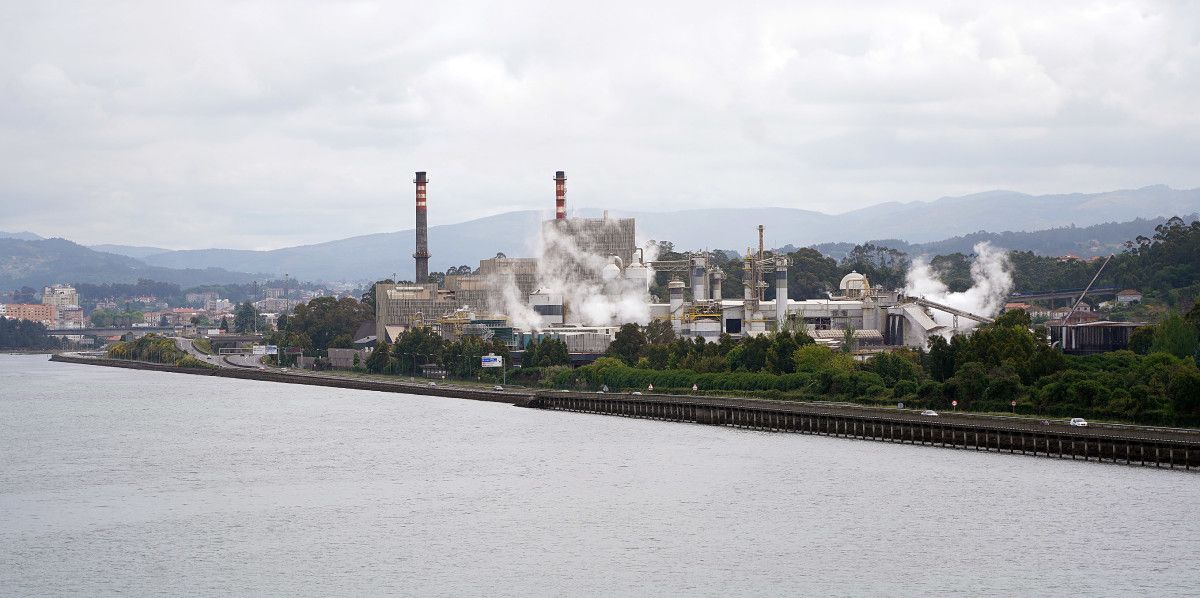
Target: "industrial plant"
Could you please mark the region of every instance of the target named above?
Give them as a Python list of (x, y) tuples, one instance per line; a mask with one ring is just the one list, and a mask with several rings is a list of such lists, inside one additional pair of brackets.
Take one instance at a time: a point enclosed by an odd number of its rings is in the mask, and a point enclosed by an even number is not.
[[(542, 223), (538, 258), (512, 258), (502, 255), (482, 260), (473, 272), (448, 273), (442, 282), (430, 281), (428, 270), (428, 179), (425, 172), (415, 173), (416, 236), (414, 283), (378, 283), (376, 287), (377, 338), (390, 342), (410, 326), (429, 326), (448, 339), (472, 334), (488, 339), (499, 338), (518, 352), (532, 341), (548, 338), (563, 339), (571, 353), (583, 356), (603, 353), (622, 323), (647, 324), (652, 320), (669, 321), (677, 336), (715, 341), (724, 333), (736, 338), (782, 330), (803, 331), (819, 343), (838, 348), (849, 342), (854, 353), (867, 354), (895, 347), (925, 347), (930, 335), (949, 334), (991, 321), (989, 317), (919, 297), (908, 297), (900, 290), (873, 286), (867, 276), (854, 271), (844, 275), (836, 291), (824, 298), (796, 300), (788, 297), (788, 258), (765, 250), (763, 225), (757, 229), (757, 248), (748, 247), (742, 257), (741, 298), (723, 297), (724, 272), (714, 265), (712, 252), (693, 252), (674, 260), (655, 260), (654, 247), (638, 247), (634, 218), (570, 218), (566, 208), (566, 172), (555, 172), (555, 217)], [(657, 302), (649, 290), (659, 272), (669, 274), (666, 302)]]

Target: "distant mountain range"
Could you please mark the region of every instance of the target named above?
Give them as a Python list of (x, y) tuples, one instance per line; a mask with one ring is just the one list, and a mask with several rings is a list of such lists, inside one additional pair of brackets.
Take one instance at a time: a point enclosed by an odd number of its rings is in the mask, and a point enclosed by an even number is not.
[[(983, 231), (927, 243), (911, 243), (898, 239), (883, 239), (867, 241), (876, 245), (904, 251), (910, 255), (944, 255), (954, 253), (970, 254), (977, 243), (987, 241), (998, 247), (1023, 251), (1031, 251), (1040, 255), (1061, 256), (1071, 254), (1080, 257), (1102, 256), (1125, 251), (1124, 242), (1135, 240), (1138, 235), (1151, 236), (1156, 226), (1164, 223), (1168, 218), (1138, 219), (1128, 222), (1099, 224), (1087, 227), (1072, 226), (1029, 232), (1015, 232), (991, 233)], [(848, 254), (856, 245), (865, 241), (818, 244), (813, 247), (827, 256), (840, 260)], [(1179, 216), (1188, 222), (1200, 220), (1200, 213)]]
[[(865, 239), (885, 239), (880, 243), (913, 253), (967, 251), (978, 240), (989, 239), (1001, 247), (1033, 250), (1041, 253), (1091, 255), (1116, 251), (1121, 243), (1140, 234), (1149, 234), (1165, 217), (1200, 213), (1200, 189), (1176, 190), (1162, 185), (1101, 193), (1034, 196), (1010, 191), (994, 191), (927, 202), (887, 203), (836, 215), (792, 208), (715, 208), (663, 212), (611, 211), (611, 217), (636, 217), (639, 240), (671, 240), (677, 249), (742, 249), (757, 244), (757, 225), (766, 225), (766, 243), (771, 247), (818, 245), (833, 254)], [(150, 267), (210, 272), (255, 272), (308, 280), (374, 280), (396, 274), (402, 279), (412, 278), (414, 233), (411, 229), (266, 251), (215, 249), (171, 251), (153, 247), (98, 245), (91, 249), (122, 255)], [(501, 251), (511, 257), (535, 255), (543, 212), (528, 209), (430, 229), (431, 270), (476, 263)], [(577, 216), (597, 217), (601, 210), (577, 210)], [(983, 233), (978, 231), (1042, 231)], [(0, 288), (7, 280), (0, 274)]]
[(215, 268), (173, 269), (150, 265), (130, 257), (96, 251), (63, 239), (43, 239), (29, 240), (0, 236), (0, 289), (15, 289), (25, 286), (36, 288), (55, 283), (95, 283), (118, 282), (132, 283), (142, 278), (176, 283), (183, 287), (211, 284), (246, 282), (265, 277)]

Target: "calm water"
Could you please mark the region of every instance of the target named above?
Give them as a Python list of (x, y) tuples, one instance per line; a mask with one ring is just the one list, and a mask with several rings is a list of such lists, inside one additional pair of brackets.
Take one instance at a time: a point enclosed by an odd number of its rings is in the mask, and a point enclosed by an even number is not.
[(7, 595), (321, 595), (518, 596), (543, 595), (1195, 595), (1200, 593), (1200, 478), (1196, 474), (555, 412), (457, 400), (306, 387), (51, 363), (43, 356), (0, 356), (0, 593)]

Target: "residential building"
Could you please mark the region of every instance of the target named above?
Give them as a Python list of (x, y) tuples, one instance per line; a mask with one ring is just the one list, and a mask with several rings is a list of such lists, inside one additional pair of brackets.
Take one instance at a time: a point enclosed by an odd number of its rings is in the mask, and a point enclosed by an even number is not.
[(78, 293), (74, 287), (67, 285), (53, 285), (44, 288), (43, 292), (42, 303), (46, 305), (50, 305), (58, 308), (79, 305), (79, 297)]
[(11, 303), (4, 305), (4, 317), (11, 319), (16, 319), (33, 321), (42, 323), (49, 327), (53, 327), (56, 323), (57, 311), (53, 305), (45, 304), (17, 304)]
[(1131, 289), (1126, 289), (1117, 293), (1116, 296), (1118, 303), (1123, 304), (1130, 304), (1142, 301), (1143, 297), (1139, 290)]

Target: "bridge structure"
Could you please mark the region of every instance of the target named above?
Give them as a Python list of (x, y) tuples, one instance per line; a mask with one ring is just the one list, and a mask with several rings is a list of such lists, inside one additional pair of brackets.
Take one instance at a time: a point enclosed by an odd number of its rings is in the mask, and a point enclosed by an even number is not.
[[(1058, 301), (1075, 302), (1084, 292), (1086, 288), (1077, 288), (1023, 293), (1019, 292), (1010, 293), (1009, 301), (1047, 301), (1052, 303)], [(1120, 289), (1116, 287), (1098, 287), (1087, 291), (1089, 296), (1115, 296)]]
[(182, 327), (145, 326), (147, 327), (97, 327), (75, 328), (57, 328), (47, 329), (47, 334), (54, 335), (111, 336), (123, 336), (127, 334), (143, 335), (148, 333), (165, 334), (175, 334), (182, 330)]

